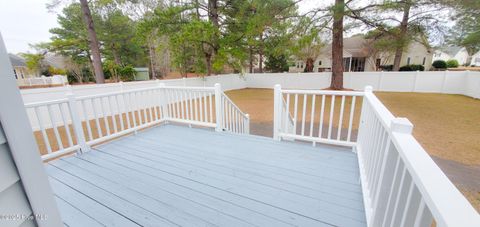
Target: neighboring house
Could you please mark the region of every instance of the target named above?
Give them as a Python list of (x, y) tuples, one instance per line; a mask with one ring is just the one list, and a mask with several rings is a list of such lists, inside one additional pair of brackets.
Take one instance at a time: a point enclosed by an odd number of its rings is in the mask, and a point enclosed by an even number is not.
[(480, 65), (480, 51), (478, 51), (478, 52), (471, 56), (471, 60), (470, 64), (471, 66), (475, 66), (479, 67)]
[[(361, 36), (357, 35), (349, 38), (345, 38), (343, 42), (344, 47), (343, 54), (344, 59), (343, 64), (345, 72), (372, 71), (380, 71), (382, 66), (393, 65), (394, 53), (379, 53), (373, 54), (368, 45), (368, 41)], [(427, 70), (431, 68), (432, 51), (420, 43), (414, 41), (404, 53), (403, 53), (400, 66), (411, 64), (419, 64), (424, 66)], [(314, 72), (327, 72), (331, 71), (331, 50), (332, 46), (330, 44), (322, 48), (321, 53), (314, 62)], [(289, 67), (289, 72), (304, 72), (305, 62), (297, 59), (294, 66)]]
[(65, 69), (67, 60), (66, 57), (52, 53), (47, 53), (46, 55), (45, 53), (44, 59), (43, 61), (45, 65), (51, 66), (58, 69)]
[(460, 65), (464, 65), (468, 63), (469, 57), (468, 51), (467, 51), (465, 47), (454, 46), (450, 46), (445, 48), (440, 48), (436, 50), (433, 56), (433, 61), (440, 60), (447, 61), (453, 59), (457, 60), (459, 64)]
[(25, 62), (25, 58), (24, 60), (22, 57), (12, 54), (8, 54), (9, 56), (10, 61), (12, 65), (13, 71), (14, 69), (15, 78), (18, 79), (22, 79), (34, 77), (34, 76), (30, 74)]

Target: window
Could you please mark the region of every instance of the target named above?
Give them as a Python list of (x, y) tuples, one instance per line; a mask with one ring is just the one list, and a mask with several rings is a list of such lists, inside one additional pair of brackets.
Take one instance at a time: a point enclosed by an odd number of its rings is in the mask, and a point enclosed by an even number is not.
[(318, 63), (319, 66), (322, 65), (322, 61), (319, 61), (319, 65)]
[(425, 65), (426, 60), (426, 56), (425, 58), (424, 56), (422, 65)]
[(407, 65), (410, 65), (410, 60), (411, 60), (409, 56), (407, 59)]

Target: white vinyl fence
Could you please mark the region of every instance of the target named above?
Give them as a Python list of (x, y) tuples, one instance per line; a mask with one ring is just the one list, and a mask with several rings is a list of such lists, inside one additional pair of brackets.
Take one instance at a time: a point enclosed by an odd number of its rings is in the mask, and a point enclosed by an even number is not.
[(84, 152), (89, 150), (90, 146), (163, 122), (175, 122), (198, 126), (214, 128), (218, 131), (226, 131), (234, 133), (249, 134), (249, 117), (238, 109), (223, 92), (219, 83), (212, 87), (187, 87), (167, 86), (159, 82), (156, 87), (128, 90), (102, 94), (77, 97), (70, 93), (65, 98), (51, 101), (25, 104), (25, 108), (31, 117), (33, 131), (39, 131), (40, 138), (36, 138), (41, 150), (44, 150), (46, 154), (42, 156), (43, 160), (50, 159), (77, 150)]
[(41, 76), (41, 77), (24, 78), (20, 78), (16, 80), (18, 85), (21, 86), (26, 86), (45, 85), (63, 85), (68, 84), (68, 80), (67, 80), (66, 76), (60, 75), (54, 75), (50, 77)]
[[(480, 72), (460, 71), (428, 71), (424, 72), (344, 72), (344, 87), (356, 90), (361, 90), (366, 86), (372, 86), (374, 91), (405, 92), (423, 92), (434, 93), (457, 94), (465, 95), (475, 98), (480, 98)], [(284, 89), (322, 89), (330, 87), (331, 73), (326, 72), (324, 73), (278, 73), (246, 74), (246, 87), (251, 88), (265, 88), (270, 89), (279, 83)]]
[[(357, 90), (362, 90), (366, 85), (371, 85), (374, 91), (413, 92), (424, 92), (454, 94), (460, 94), (476, 98), (480, 98), (480, 72), (458, 71), (429, 71), (427, 72), (346, 72), (344, 76), (345, 87)], [(160, 80), (168, 86), (211, 87), (216, 83), (221, 83), (224, 90), (229, 90), (249, 88), (262, 88), (271, 89), (275, 84), (279, 84), (285, 89), (323, 89), (330, 86), (330, 73), (265, 73), (261, 74), (248, 74), (242, 75), (232, 74), (215, 76), (168, 80)], [(45, 88), (29, 89), (22, 89), (21, 93), (25, 103), (55, 100), (65, 98), (66, 92), (71, 92), (76, 96), (82, 96), (94, 94), (100, 94), (135, 89), (155, 87), (160, 82), (152, 80), (146, 81), (100, 84), (92, 84), (86, 85)]]
[[(397, 226), (430, 227), (434, 221), (438, 227), (455, 226), (480, 226), (480, 217), (472, 206), (434, 162), (412, 135), (413, 126), (406, 118), (395, 118), (372, 92), (372, 87), (368, 86), (363, 92), (303, 90), (282, 90), (281, 85), (276, 85), (274, 90), (274, 140), (291, 139), (339, 145), (346, 146), (352, 146), (357, 153), (365, 208), (368, 226)], [(352, 120), (357, 116), (361, 119), (358, 128), (359, 137), (355, 140), (351, 140)], [(361, 113), (356, 113), (356, 107), (361, 107)], [(343, 137), (341, 132), (343, 128), (347, 132)], [(338, 132), (333, 132), (336, 127)], [(339, 103), (335, 101), (341, 99)], [(314, 121), (319, 118), (319, 122)]]

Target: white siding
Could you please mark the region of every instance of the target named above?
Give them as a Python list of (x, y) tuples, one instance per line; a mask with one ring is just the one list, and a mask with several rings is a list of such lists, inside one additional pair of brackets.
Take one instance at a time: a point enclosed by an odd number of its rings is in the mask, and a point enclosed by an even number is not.
[[(7, 142), (5, 138), (1, 124), (0, 125), (0, 195), (0, 215), (28, 215), (32, 214), (32, 210), (29, 204), (26, 196), (16, 168)], [(7, 220), (0, 219), (0, 226), (20, 226), (26, 221), (21, 219)]]

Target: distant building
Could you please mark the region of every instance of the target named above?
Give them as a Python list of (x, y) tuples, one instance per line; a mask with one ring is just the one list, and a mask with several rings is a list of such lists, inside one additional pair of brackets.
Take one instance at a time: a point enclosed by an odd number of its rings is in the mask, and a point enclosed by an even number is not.
[(31, 75), (30, 74), (25, 62), (25, 59), (19, 56), (13, 54), (9, 54), (10, 61), (12, 65), (16, 79), (21, 79), (33, 77), (35, 76)]
[[(359, 35), (343, 39), (344, 50), (343, 48), (343, 66), (345, 72), (380, 71), (384, 68), (388, 68), (388, 66), (393, 65), (394, 53), (379, 53), (373, 54), (368, 45), (368, 40)], [(431, 69), (432, 55), (432, 50), (417, 42), (412, 42), (405, 52), (403, 53), (400, 66), (411, 64), (416, 64), (423, 65), (426, 70)], [(331, 53), (332, 45), (330, 44), (322, 48), (321, 53), (314, 62), (314, 72), (330, 72), (332, 66)], [(289, 72), (304, 72), (305, 62), (302, 60), (296, 60), (294, 66), (289, 67)]]
[(471, 56), (471, 59), (470, 66), (475, 66), (480, 67), (480, 51), (478, 51), (478, 52)]
[(459, 64), (460, 65), (464, 65), (468, 64), (469, 56), (468, 52), (465, 47), (453, 46), (448, 46), (450, 47), (436, 49), (433, 56), (433, 61), (440, 60), (447, 61), (453, 59), (457, 60)]

